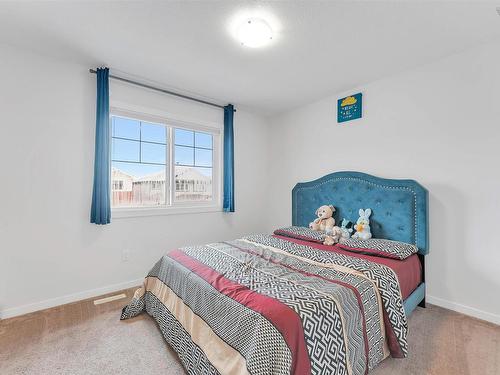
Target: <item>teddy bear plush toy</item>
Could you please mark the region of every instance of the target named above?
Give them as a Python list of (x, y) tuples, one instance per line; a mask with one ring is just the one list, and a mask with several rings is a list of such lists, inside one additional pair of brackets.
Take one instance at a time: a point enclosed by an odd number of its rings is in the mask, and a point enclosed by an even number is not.
[(317, 217), (314, 221), (309, 224), (309, 228), (316, 231), (330, 231), (335, 225), (335, 221), (333, 215), (335, 211), (335, 207), (332, 205), (323, 205), (316, 210)]
[(354, 227), (356, 231), (356, 233), (351, 237), (354, 238), (360, 239), (364, 240), (369, 240), (372, 236), (370, 227), (369, 222), (369, 218), (372, 212), (369, 208), (365, 210), (361, 209), (359, 211), (359, 217), (355, 226)]
[(326, 236), (323, 243), (325, 245), (333, 245), (337, 243), (341, 240), (342, 236), (342, 230), (339, 226), (335, 226), (332, 228), (327, 230), (326, 232)]

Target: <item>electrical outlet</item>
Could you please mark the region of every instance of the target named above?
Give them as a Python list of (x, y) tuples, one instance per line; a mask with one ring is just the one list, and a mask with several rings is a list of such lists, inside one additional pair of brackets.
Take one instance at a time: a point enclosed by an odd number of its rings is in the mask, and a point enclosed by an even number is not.
[(130, 257), (130, 255), (131, 251), (129, 249), (126, 249), (122, 250), (122, 258), (121, 256), (122, 262), (126, 262), (129, 261)]

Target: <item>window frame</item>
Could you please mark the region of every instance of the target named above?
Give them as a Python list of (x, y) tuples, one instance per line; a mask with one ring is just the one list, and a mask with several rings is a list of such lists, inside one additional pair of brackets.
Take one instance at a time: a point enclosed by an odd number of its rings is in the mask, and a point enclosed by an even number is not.
[[(112, 218), (119, 218), (193, 213), (222, 212), (222, 154), (221, 150), (222, 142), (222, 134), (220, 126), (213, 124), (205, 124), (201, 122), (175, 118), (166, 114), (158, 114), (151, 111), (131, 109), (120, 106), (110, 106), (110, 124), (112, 116), (117, 116), (145, 122), (160, 124), (166, 126), (166, 157), (165, 174), (169, 177), (165, 184), (165, 205), (141, 207), (111, 207)], [(176, 128), (190, 131), (207, 133), (212, 135), (212, 201), (197, 201), (175, 202), (175, 155), (174, 132)], [(112, 142), (112, 127), (110, 126), (110, 142)], [(112, 148), (110, 144), (110, 162), (112, 159)], [(110, 194), (113, 191), (111, 182)], [(112, 177), (110, 167), (110, 182)]]

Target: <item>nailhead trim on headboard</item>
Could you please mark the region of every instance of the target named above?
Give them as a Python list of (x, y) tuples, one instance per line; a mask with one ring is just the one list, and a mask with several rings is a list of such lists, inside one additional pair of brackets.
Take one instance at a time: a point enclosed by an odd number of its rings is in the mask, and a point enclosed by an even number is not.
[[(301, 183), (297, 184), (293, 191), (294, 195), (294, 204), (293, 211), (296, 219), (297, 219), (298, 213), (297, 192), (304, 190), (316, 189), (321, 186), (329, 183), (333, 183), (337, 181), (344, 181), (361, 182), (379, 188), (387, 190), (397, 190), (410, 192), (413, 196), (413, 216), (414, 244), (418, 246), (418, 233), (419, 229), (418, 224), (419, 222), (417, 202), (417, 192), (410, 187), (404, 186), (392, 186), (370, 181), (361, 177), (338, 177), (332, 176), (332, 177), (317, 183), (312, 182), (306, 183), (310, 186), (300, 186)], [(390, 180), (396, 182), (407, 183), (409, 180)], [(359, 172), (336, 172), (339, 173), (348, 173), (359, 174)], [(377, 178), (377, 177), (366, 175), (369, 178)], [(416, 184), (413, 180), (412, 182)]]
[[(417, 199), (415, 191), (407, 187), (396, 186), (396, 187), (378, 184), (376, 183), (358, 178), (350, 177), (335, 177), (324, 181), (318, 184), (313, 186), (301, 187), (296, 190), (306, 190), (319, 187), (319, 186), (335, 181), (342, 180), (346, 180), (357, 181), (365, 183), (385, 189), (390, 190), (406, 190), (412, 193), (414, 198), (414, 205), (413, 209), (414, 219), (414, 238), (415, 246), (417, 243), (417, 234), (418, 230), (417, 225)], [(297, 211), (297, 202), (295, 199), (295, 208)]]

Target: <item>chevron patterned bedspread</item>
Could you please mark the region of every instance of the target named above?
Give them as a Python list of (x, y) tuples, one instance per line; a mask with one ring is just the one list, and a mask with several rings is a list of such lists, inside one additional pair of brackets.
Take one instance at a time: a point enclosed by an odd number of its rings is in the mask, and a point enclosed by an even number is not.
[(172, 251), (159, 260), (146, 277), (143, 287), (137, 291), (131, 303), (123, 309), (121, 319), (127, 319), (145, 311), (157, 321), (165, 338), (177, 353), (189, 374), (365, 374), (390, 354), (394, 357), (404, 357), (407, 353), (407, 323), (397, 277), (389, 267), (361, 259), (315, 248), (313, 242), (309, 247), (270, 235), (254, 235), (237, 240), (183, 248)]

